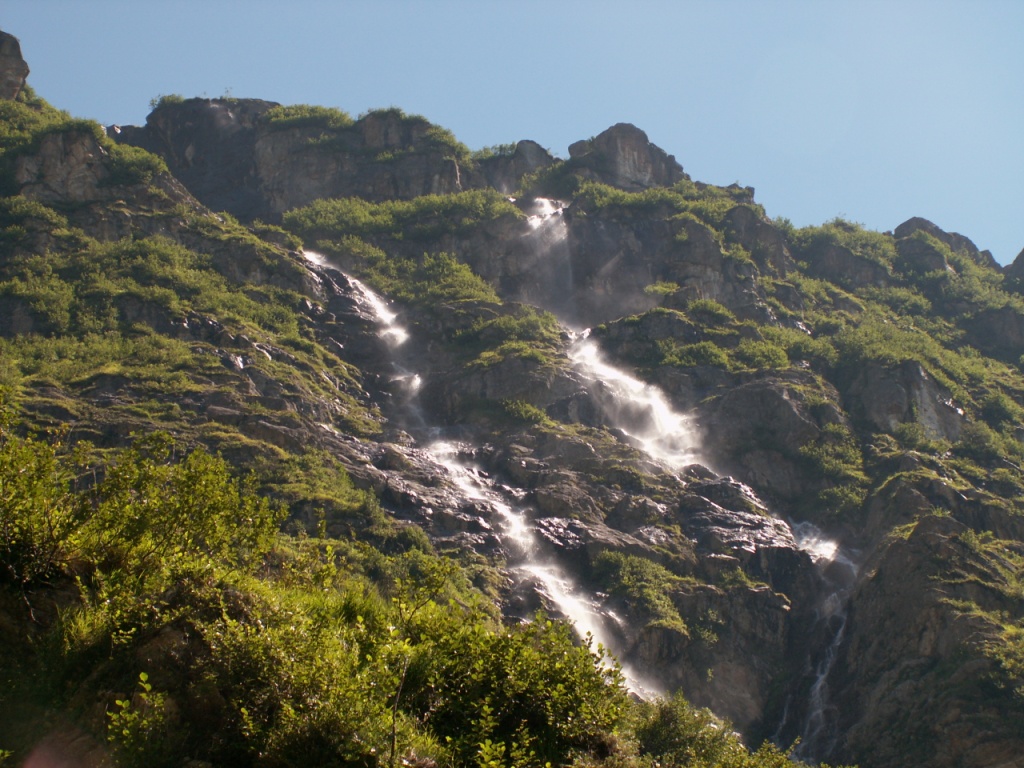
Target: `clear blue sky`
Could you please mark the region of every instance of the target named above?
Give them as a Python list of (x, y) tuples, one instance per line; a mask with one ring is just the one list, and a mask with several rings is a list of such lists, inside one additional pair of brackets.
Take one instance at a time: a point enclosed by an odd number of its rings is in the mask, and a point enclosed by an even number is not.
[(336, 0), (332, 2), (249, 0), (6, 0), (0, 6), (0, 28), (20, 38), (34, 89), (56, 106), (106, 124), (143, 124), (151, 98), (163, 94), (249, 97), (340, 107), (355, 115), (372, 108), (396, 105), (450, 129), (471, 148), (532, 138), (562, 157), (571, 142), (595, 135), (616, 122), (634, 122), (698, 181), (752, 185), (770, 216), (785, 216), (801, 227), (841, 216), (884, 231), (917, 214), (969, 237), (1006, 264), (1024, 248), (1024, 4), (1018, 0), (845, 2), (841, 0), (614, 0), (517, 0)]

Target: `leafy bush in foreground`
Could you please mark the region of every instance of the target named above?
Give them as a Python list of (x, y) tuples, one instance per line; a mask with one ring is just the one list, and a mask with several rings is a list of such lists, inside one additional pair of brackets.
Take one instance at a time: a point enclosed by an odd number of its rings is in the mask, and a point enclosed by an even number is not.
[[(107, 735), (116, 766), (173, 766), (192, 760), (235, 765), (398, 765), (423, 760), (454, 766), (682, 765), (748, 768), (785, 765), (785, 753), (767, 746), (750, 755), (727, 727), (676, 699), (641, 706), (628, 700), (617, 666), (576, 639), (568, 625), (539, 617), (526, 625), (502, 626), (454, 562), (415, 547), (389, 556), (361, 542), (274, 536), (280, 512), (252, 491), (251, 481), (233, 479), (224, 461), (198, 450), (184, 455), (160, 434), (141, 440), (80, 482), (82, 463), (60, 443), (19, 434), (15, 419), (5, 412), (0, 428), (0, 559), (5, 569), (0, 587), (42, 607), (52, 582), (77, 591), (77, 599), (58, 616), (24, 631), (41, 638), (0, 659), (0, 708), (15, 714), (0, 724), (0, 739), (20, 760), (32, 746), (42, 710)], [(104, 713), (75, 705), (102, 692), (115, 690)]]

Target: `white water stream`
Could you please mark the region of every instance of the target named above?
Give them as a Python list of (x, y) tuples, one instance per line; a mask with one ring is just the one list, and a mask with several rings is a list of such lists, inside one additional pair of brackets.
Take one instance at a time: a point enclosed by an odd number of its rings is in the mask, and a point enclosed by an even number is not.
[[(815, 665), (809, 657), (807, 675), (814, 677), (808, 693), (807, 707), (800, 733), (801, 741), (795, 752), (795, 756), (806, 761), (829, 755), (837, 744), (838, 732), (836, 720), (838, 713), (830, 703), (828, 678), (835, 665), (846, 629), (848, 599), (859, 570), (859, 564), (833, 540), (826, 537), (822, 531), (810, 522), (801, 522), (792, 527), (798, 547), (810, 556), (830, 589), (825, 595), (818, 610), (818, 623), (832, 639)], [(780, 730), (786, 725), (786, 712)]]
[[(408, 370), (398, 364), (394, 354), (396, 349), (406, 343), (410, 337), (408, 331), (397, 322), (398, 314), (390, 309), (386, 301), (359, 280), (342, 272), (358, 294), (358, 301), (373, 317), (380, 329), (378, 334), (392, 352), (392, 363), (395, 372), (391, 377), (391, 381), (398, 383), (408, 398), (414, 397), (422, 387), (423, 381), (419, 374)], [(322, 267), (335, 268), (327, 257), (314, 251), (304, 250), (303, 254), (307, 261)]]
[[(466, 499), (488, 507), (500, 521), (500, 535), (512, 555), (509, 565), (536, 580), (549, 601), (571, 622), (582, 639), (589, 635), (597, 642), (613, 652), (618, 618), (602, 609), (597, 599), (583, 593), (571, 578), (549, 559), (542, 557), (537, 536), (525, 508), (480, 470), (460, 459), (457, 445), (440, 441), (426, 449)], [(670, 469), (677, 470), (701, 460), (699, 435), (692, 418), (673, 409), (663, 391), (608, 363), (586, 330), (577, 336), (568, 354), (609, 425), (620, 431), (631, 444)], [(805, 759), (830, 752), (836, 742), (835, 711), (829, 704), (828, 677), (834, 666), (846, 626), (846, 604), (858, 570), (857, 562), (809, 522), (792, 526), (797, 546), (809, 554), (829, 588), (819, 608), (819, 621), (832, 640), (816, 663), (809, 658), (807, 676), (812, 677), (797, 756)], [(410, 337), (384, 301), (358, 281), (349, 277), (380, 326), (380, 334), (394, 353)], [(557, 201), (538, 200), (528, 223), (544, 246), (552, 249), (566, 239), (567, 230)], [(642, 681), (632, 670), (623, 668), (629, 688), (643, 696), (658, 687)], [(412, 396), (421, 384), (418, 374), (406, 372), (395, 362), (396, 369), (409, 378)], [(324, 257), (306, 252), (311, 262), (326, 264)], [(788, 703), (779, 731), (787, 727)]]
[[(679, 469), (700, 459), (699, 435), (691, 418), (674, 410), (662, 391), (605, 362), (597, 345), (583, 331), (578, 337), (568, 353), (576, 368), (588, 384), (588, 389), (610, 425), (621, 431), (630, 442), (656, 460), (673, 469)], [(857, 562), (832, 539), (811, 523), (805, 522), (792, 526), (797, 546), (808, 554), (821, 575), (826, 587), (818, 612), (817, 626), (829, 642), (815, 662), (809, 657), (806, 675), (811, 679), (796, 757), (806, 759), (830, 753), (838, 740), (837, 712), (831, 704), (828, 680), (836, 662), (847, 624), (847, 602), (859, 569)], [(564, 259), (571, 271), (570, 256), (562, 244), (567, 238), (567, 226), (559, 203), (539, 199), (535, 204), (536, 213), (527, 220), (550, 258)], [(778, 732), (786, 728), (789, 711), (788, 702)]]
[(674, 410), (661, 390), (657, 387), (642, 381), (611, 365), (604, 360), (597, 345), (588, 338), (588, 332), (584, 331), (569, 350), (569, 355), (579, 373), (587, 380), (589, 390), (611, 425), (623, 433), (639, 448), (657, 461), (673, 469), (678, 469), (698, 461), (699, 437), (692, 418)]
[[(459, 445), (440, 440), (427, 449), (436, 462), (448, 470), (449, 476), (465, 497), (489, 508), (501, 520), (501, 535), (511, 553), (510, 564), (512, 569), (527, 574), (540, 584), (544, 595), (572, 625), (581, 639), (592, 638), (594, 644), (614, 653), (617, 616), (602, 609), (599, 601), (586, 593), (555, 563), (541, 554), (538, 538), (528, 516), (526, 507), (510, 501), (508, 497), (485, 472), (459, 459)], [(654, 685), (648, 681), (642, 681), (634, 671), (623, 665), (622, 670), (628, 689), (645, 698), (653, 695)]]
[[(536, 580), (546, 597), (571, 624), (581, 639), (591, 638), (596, 650), (599, 645), (614, 654), (616, 648), (612, 638), (619, 620), (612, 612), (602, 610), (596, 597), (585, 594), (573, 580), (553, 562), (541, 556), (538, 539), (524, 507), (509, 502), (506, 494), (481, 469), (462, 461), (458, 444), (439, 440), (428, 447), (427, 452), (445, 472), (464, 497), (486, 507), (500, 519), (501, 537), (513, 556), (512, 566)], [(421, 376), (404, 370), (394, 359), (396, 350), (409, 339), (409, 334), (397, 321), (397, 313), (392, 312), (384, 300), (358, 280), (346, 275), (381, 328), (380, 335), (392, 350), (392, 364), (410, 380), (410, 394), (414, 396), (421, 384)], [(657, 689), (651, 682), (643, 682), (629, 667), (621, 666), (627, 687), (637, 695), (648, 699)], [(307, 260), (321, 266), (332, 266), (327, 258), (314, 252), (304, 251)]]
[[(532, 231), (544, 231), (548, 242), (558, 242), (567, 239), (568, 232), (561, 219), (553, 220), (552, 217), (561, 217), (565, 205), (559, 201), (543, 198), (536, 198), (533, 205), (533, 213), (527, 217), (527, 221)], [(550, 226), (554, 223), (560, 226)]]

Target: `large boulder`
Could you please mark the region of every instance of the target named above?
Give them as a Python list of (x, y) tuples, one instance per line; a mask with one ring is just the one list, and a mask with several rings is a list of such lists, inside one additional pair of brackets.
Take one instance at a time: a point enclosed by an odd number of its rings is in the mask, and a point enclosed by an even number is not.
[(517, 189), (522, 179), (526, 175), (551, 166), (555, 161), (554, 157), (536, 141), (524, 140), (516, 143), (514, 151), (509, 155), (498, 154), (484, 158), (477, 163), (477, 170), (468, 172), (468, 178), (463, 181), (473, 187), (482, 186), (489, 186), (505, 194), (511, 194)]
[(924, 238), (910, 236), (896, 240), (896, 247), (899, 257), (898, 266), (903, 272), (918, 275), (924, 275), (937, 272), (955, 272), (942, 250)]
[(703, 405), (700, 412), (705, 434), (705, 449), (712, 464), (731, 472), (773, 498), (790, 504), (811, 497), (820, 490), (822, 479), (816, 467), (805, 460), (800, 449), (816, 442), (822, 437), (822, 430), (829, 423), (845, 423), (844, 415), (835, 404), (839, 396), (832, 387), (809, 371), (794, 370), (763, 375), (730, 387)]
[(131, 126), (109, 128), (107, 133), (117, 141), (142, 147), (163, 157), (171, 171), (196, 197), (212, 210), (227, 211), (241, 217), (261, 213), (266, 206), (259, 184), (254, 152), (260, 118), (277, 104), (255, 99), (212, 99), (194, 98), (182, 101), (164, 100), (149, 114), (144, 129)]
[(845, 246), (830, 242), (826, 242), (812, 248), (806, 255), (807, 272), (813, 277), (824, 278), (854, 292), (864, 288), (887, 286), (891, 281), (891, 274), (886, 265), (855, 253)]
[(21, 193), (27, 197), (47, 204), (60, 203), (88, 203), (108, 196), (105, 187), (111, 175), (107, 160), (108, 154), (90, 130), (75, 130), (50, 133), (42, 138), (37, 152), (19, 157), (15, 166), (15, 179), (21, 188)]
[(997, 663), (979, 649), (996, 638), (981, 609), (1002, 614), (1008, 622), (1019, 609), (1019, 603), (978, 578), (964, 578), (965, 572), (975, 573), (981, 565), (964, 526), (946, 515), (923, 516), (905, 539), (897, 537), (868, 565), (869, 571), (852, 595), (847, 626), (829, 680), (830, 704), (838, 714), (838, 737), (834, 750), (816, 756), (820, 759), (869, 765), (990, 766), (1022, 767), (1017, 705), (1012, 690), (996, 685)]
[(585, 170), (587, 175), (609, 185), (631, 191), (637, 191), (656, 186), (670, 186), (687, 177), (676, 159), (653, 144), (642, 130), (628, 123), (618, 123), (593, 138), (577, 142), (569, 146), (569, 153), (574, 165)]

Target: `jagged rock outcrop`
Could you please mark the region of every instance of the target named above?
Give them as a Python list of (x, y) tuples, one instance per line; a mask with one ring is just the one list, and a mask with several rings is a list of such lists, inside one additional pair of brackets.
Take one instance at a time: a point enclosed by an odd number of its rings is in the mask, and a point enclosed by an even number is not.
[(1004, 268), (1004, 274), (1008, 280), (1012, 282), (1014, 285), (1019, 287), (1024, 279), (1024, 250), (1022, 250), (1012, 262)]
[(16, 99), (24, 88), (29, 71), (29, 66), (22, 56), (19, 39), (5, 32), (0, 32), (0, 98), (12, 100)]
[(619, 123), (590, 139), (577, 142), (569, 146), (570, 159), (575, 167), (583, 170), (585, 176), (628, 191), (635, 191), (657, 186), (670, 186), (687, 177), (675, 158), (650, 142), (646, 134), (637, 127), (627, 123)]
[(855, 253), (847, 247), (831, 243), (823, 243), (812, 248), (806, 255), (807, 268), (810, 275), (832, 281), (847, 289), (854, 289), (872, 286), (880, 287), (888, 285), (891, 281), (891, 273), (887, 266), (860, 254)]
[[(198, 199), (213, 210), (225, 210), (246, 221), (258, 218), (277, 220), (282, 212), (320, 198), (357, 196), (372, 200), (415, 197), (419, 195), (451, 193), (462, 189), (459, 162), (444, 138), (437, 138), (438, 129), (423, 118), (408, 116), (398, 110), (374, 111), (348, 126), (338, 123), (327, 125), (313, 120), (269, 119), (266, 114), (278, 104), (260, 99), (209, 99), (165, 100), (150, 114), (145, 127), (113, 127), (108, 131), (115, 139), (158, 153)], [(525, 168), (537, 160), (536, 153), (526, 150), (518, 165)]]
[(445, 194), (472, 188), (491, 187), (507, 193), (514, 191), (522, 177), (551, 165), (555, 159), (534, 141), (520, 141), (511, 154), (492, 155), (470, 163), (444, 132), (421, 117), (407, 115), (396, 109), (376, 110), (351, 123), (283, 118), (277, 120), (267, 114), (279, 104), (255, 99), (165, 99), (149, 114), (145, 127), (113, 126), (107, 131), (115, 140), (147, 149), (164, 158), (173, 173), (210, 209), (227, 211), (247, 222), (256, 218), (276, 221), (283, 212), (321, 198), (356, 196), (369, 200), (408, 199), (427, 194)]
[(685, 589), (675, 598), (680, 614), (690, 630), (686, 635), (666, 627), (648, 626), (639, 633), (635, 653), (637, 661), (658, 672), (661, 681), (684, 692), (691, 702), (720, 713), (743, 732), (752, 732), (762, 725), (779, 671), (784, 665), (784, 658), (793, 628), (791, 605), (785, 596), (763, 585), (748, 589), (735, 589), (707, 586)]
[(818, 469), (801, 454), (801, 449), (820, 440), (826, 424), (846, 425), (846, 419), (837, 404), (839, 397), (833, 388), (808, 371), (791, 371), (783, 374), (758, 377), (752, 380), (736, 382), (723, 393), (701, 407), (700, 412), (706, 438), (706, 448), (713, 464), (738, 475), (744, 481), (760, 489), (786, 508), (803, 499), (811, 498), (820, 490), (823, 479)]
[(783, 278), (795, 265), (784, 235), (753, 207), (748, 205), (736, 205), (725, 215), (724, 228), (729, 239), (738, 243), (749, 252), (762, 273), (776, 275)]
[(92, 133), (84, 129), (67, 132), (54, 133), (44, 137), (37, 153), (18, 158), (15, 169), (15, 179), (25, 196), (44, 203), (89, 203), (111, 198), (107, 183), (111, 175), (107, 160), (107, 153)]
[(898, 240), (909, 238), (916, 232), (923, 232), (934, 237), (955, 252), (960, 252), (965, 254), (975, 262), (981, 266), (992, 269), (999, 270), (1000, 266), (989, 251), (980, 251), (970, 239), (956, 232), (946, 232), (930, 221), (920, 217), (912, 217), (898, 226), (893, 233)]
[(163, 158), (174, 176), (211, 210), (226, 211), (247, 219), (263, 214), (267, 204), (259, 184), (259, 172), (255, 155), (260, 120), (276, 103), (255, 99), (194, 99), (179, 101), (164, 99), (150, 114), (144, 127), (112, 126), (107, 133), (117, 141), (141, 147)]
[(949, 272), (955, 274), (955, 270), (941, 251), (925, 239), (910, 237), (905, 237), (896, 241), (896, 248), (899, 255), (899, 260), (897, 265), (902, 272), (921, 276), (937, 272)]
[(468, 170), (466, 184), (471, 187), (485, 186), (493, 188), (505, 194), (513, 194), (517, 189), (522, 179), (529, 174), (548, 168), (555, 163), (555, 158), (537, 142), (529, 140), (523, 140), (516, 143), (515, 148), (511, 155), (496, 155), (478, 160), (475, 167)]
[(840, 737), (834, 751), (822, 757), (871, 765), (891, 765), (910, 761), (935, 766), (1024, 766), (1012, 718), (1007, 717), (1003, 699), (1009, 692), (998, 692), (985, 683), (995, 662), (975, 657), (966, 662), (963, 650), (991, 638), (992, 629), (979, 615), (949, 610), (949, 603), (963, 598), (997, 610), (1008, 607), (1004, 598), (977, 582), (964, 581), (951, 570), (972, 558), (968, 547), (960, 537), (969, 529), (950, 517), (928, 516), (920, 520), (907, 538), (894, 541), (869, 568), (868, 576), (852, 595), (848, 636), (840, 649), (835, 684)]
[[(150, 173), (148, 179), (118, 172), (115, 159), (92, 131), (77, 128), (66, 131), (55, 131), (43, 137), (35, 151), (18, 157), (14, 164), (14, 178), (24, 197), (66, 210), (69, 220), (90, 235), (104, 241), (116, 240), (136, 234), (167, 234), (174, 224), (161, 218), (161, 214), (169, 214), (178, 206), (205, 213), (177, 179), (163, 172)], [(131, 205), (122, 204), (126, 197), (132, 201)]]
[(667, 212), (664, 218), (590, 207), (580, 202), (566, 209), (546, 226), (563, 228), (563, 232), (546, 246), (534, 251), (533, 262), (523, 258), (521, 276), (507, 275), (509, 289), (522, 300), (538, 303), (553, 310), (570, 322), (591, 326), (623, 316), (644, 312), (661, 303), (645, 289), (659, 281), (678, 284), (677, 301), (700, 298), (717, 300), (741, 316), (759, 315), (755, 264), (732, 257), (724, 251), (709, 227), (692, 218), (671, 220)]

